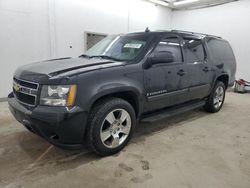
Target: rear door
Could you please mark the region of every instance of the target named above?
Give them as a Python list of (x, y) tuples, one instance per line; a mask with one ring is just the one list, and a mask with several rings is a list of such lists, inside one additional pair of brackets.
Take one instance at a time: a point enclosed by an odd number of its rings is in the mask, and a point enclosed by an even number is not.
[(151, 111), (181, 103), (184, 100), (188, 90), (187, 88), (183, 88), (182, 79), (186, 79), (186, 70), (184, 70), (183, 61), (183, 56), (181, 47), (180, 43), (181, 39), (177, 36), (168, 36), (161, 39), (152, 53), (159, 52), (172, 52), (174, 55), (174, 62), (170, 63), (166, 63), (156, 64), (152, 65), (151, 67), (144, 70), (144, 85), (146, 93), (147, 103), (145, 107), (145, 111)]
[(211, 86), (213, 78), (212, 68), (212, 64), (208, 61), (203, 41), (200, 39), (188, 37), (184, 38), (184, 47), (183, 45), (185, 60), (185, 64), (187, 71), (188, 75), (189, 93), (188, 100), (199, 99), (203, 98), (209, 95), (209, 93)]

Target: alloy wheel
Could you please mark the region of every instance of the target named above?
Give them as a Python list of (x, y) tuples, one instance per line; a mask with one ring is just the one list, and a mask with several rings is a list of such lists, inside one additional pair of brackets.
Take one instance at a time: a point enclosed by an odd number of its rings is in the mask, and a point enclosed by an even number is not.
[(129, 114), (125, 109), (116, 109), (107, 114), (102, 124), (100, 132), (100, 137), (102, 142), (106, 147), (111, 148), (115, 148), (121, 145), (127, 138), (130, 132), (131, 128), (131, 124), (132, 124), (130, 115)]
[(213, 102), (215, 108), (218, 109), (221, 107), (224, 99), (224, 94), (225, 92), (223, 87), (221, 86), (220, 86), (216, 89)]

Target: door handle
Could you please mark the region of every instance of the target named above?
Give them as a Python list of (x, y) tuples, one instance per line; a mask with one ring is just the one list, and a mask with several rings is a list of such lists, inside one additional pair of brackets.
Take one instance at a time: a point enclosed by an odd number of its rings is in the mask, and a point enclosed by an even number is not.
[(177, 75), (182, 76), (183, 76), (187, 73), (182, 69), (178, 71), (177, 74)]
[(208, 67), (204, 67), (202, 70), (205, 72), (209, 72), (209, 68)]

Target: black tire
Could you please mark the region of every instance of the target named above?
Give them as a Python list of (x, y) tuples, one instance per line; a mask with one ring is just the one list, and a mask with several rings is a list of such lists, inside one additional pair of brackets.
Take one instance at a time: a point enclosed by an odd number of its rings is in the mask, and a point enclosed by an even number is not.
[[(214, 113), (215, 113), (221, 110), (222, 107), (224, 103), (225, 98), (226, 88), (224, 83), (220, 81), (216, 81), (215, 85), (207, 100), (205, 105), (204, 108), (207, 112)], [(223, 94), (222, 98), (221, 103), (218, 107), (218, 105), (216, 106), (214, 101), (216, 96), (216, 92), (218, 88), (223, 88)]]
[[(105, 156), (112, 155), (118, 152), (124, 148), (132, 137), (136, 124), (136, 117), (135, 112), (131, 104), (124, 100), (119, 98), (109, 98), (107, 99), (99, 101), (94, 107), (93, 107), (89, 116), (88, 123), (87, 133), (86, 138), (87, 143), (90, 149), (97, 153), (98, 155)], [(123, 142), (121, 144), (114, 148), (109, 148), (109, 147), (105, 145), (101, 138), (101, 133), (104, 122), (107, 123), (105, 118), (107, 118), (109, 113), (110, 114), (117, 110), (124, 110), (129, 114), (126, 114), (130, 116), (130, 130)], [(115, 139), (112, 135), (110, 139)], [(112, 123), (110, 126), (114, 127)], [(118, 125), (122, 126), (122, 123)], [(114, 128), (108, 128), (112, 130)]]

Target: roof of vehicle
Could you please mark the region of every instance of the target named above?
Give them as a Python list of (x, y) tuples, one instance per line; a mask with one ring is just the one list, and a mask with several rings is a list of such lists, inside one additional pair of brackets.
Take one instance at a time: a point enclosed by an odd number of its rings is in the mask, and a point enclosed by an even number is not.
[(223, 38), (218, 36), (212, 35), (211, 35), (203, 33), (198, 33), (186, 31), (178, 30), (172, 30), (171, 32), (180, 34), (184, 35), (188, 35), (201, 37), (205, 37), (216, 38), (221, 39)]
[(138, 34), (151, 35), (168, 34), (177, 34), (183, 37), (189, 37), (198, 38), (200, 39), (206, 37), (219, 39), (223, 39), (221, 37), (207, 34), (203, 33), (197, 33), (188, 31), (176, 30), (172, 30), (170, 31), (166, 30), (152, 31), (146, 30), (145, 32), (129, 33), (132, 34)]

